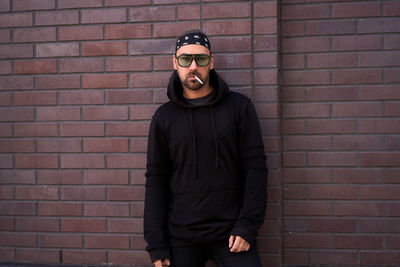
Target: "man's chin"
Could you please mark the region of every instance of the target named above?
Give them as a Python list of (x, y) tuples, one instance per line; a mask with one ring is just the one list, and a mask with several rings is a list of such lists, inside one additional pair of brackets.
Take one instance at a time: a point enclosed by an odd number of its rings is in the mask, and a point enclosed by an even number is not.
[(188, 82), (190, 83), (184, 83), (185, 87), (190, 90), (195, 91), (199, 90), (204, 86), (200, 84), (195, 84)]

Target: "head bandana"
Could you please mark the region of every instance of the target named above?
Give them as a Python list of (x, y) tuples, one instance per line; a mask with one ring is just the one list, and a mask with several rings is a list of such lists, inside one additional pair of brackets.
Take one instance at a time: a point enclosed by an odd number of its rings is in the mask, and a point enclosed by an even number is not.
[(207, 36), (204, 34), (200, 32), (190, 32), (185, 34), (184, 34), (179, 37), (176, 42), (175, 52), (181, 47), (186, 45), (193, 44), (201, 45), (205, 47), (211, 51), (211, 46)]

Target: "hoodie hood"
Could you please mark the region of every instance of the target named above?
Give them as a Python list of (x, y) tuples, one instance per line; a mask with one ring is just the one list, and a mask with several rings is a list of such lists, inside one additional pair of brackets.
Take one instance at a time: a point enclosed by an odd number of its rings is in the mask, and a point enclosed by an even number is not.
[[(178, 74), (176, 70), (172, 74), (170, 78), (167, 90), (167, 95), (170, 100), (176, 104), (182, 107), (188, 108), (192, 108), (193, 106), (189, 104), (184, 101), (182, 84)], [(211, 69), (209, 75), (210, 85), (216, 92), (214, 98), (210, 101), (202, 105), (197, 106), (195, 107), (208, 106), (212, 106), (226, 96), (229, 91), (228, 85), (222, 80), (214, 69)]]

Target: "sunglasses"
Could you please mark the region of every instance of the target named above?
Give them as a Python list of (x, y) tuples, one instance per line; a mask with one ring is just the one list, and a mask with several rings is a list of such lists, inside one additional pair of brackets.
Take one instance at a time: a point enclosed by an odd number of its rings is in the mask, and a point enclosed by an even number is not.
[(209, 65), (211, 58), (211, 56), (204, 54), (183, 54), (179, 56), (175, 56), (180, 67), (186, 67), (190, 66), (193, 60), (194, 59), (197, 65), (201, 67), (205, 67)]

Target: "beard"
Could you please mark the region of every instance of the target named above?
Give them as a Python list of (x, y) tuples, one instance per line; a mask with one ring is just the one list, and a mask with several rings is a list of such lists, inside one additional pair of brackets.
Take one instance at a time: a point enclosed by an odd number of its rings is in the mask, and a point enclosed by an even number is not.
[[(188, 73), (182, 83), (187, 89), (191, 90), (196, 91), (200, 89), (207, 83), (208, 79), (208, 75), (203, 79), (201, 75), (199, 73), (195, 72), (191, 73)], [(192, 76), (196, 76), (200, 78), (203, 82), (203, 84), (196, 80), (194, 81), (189, 80)]]

